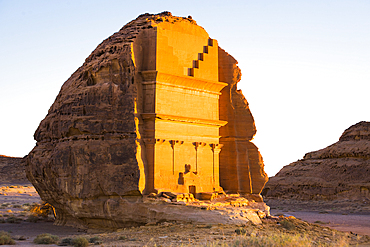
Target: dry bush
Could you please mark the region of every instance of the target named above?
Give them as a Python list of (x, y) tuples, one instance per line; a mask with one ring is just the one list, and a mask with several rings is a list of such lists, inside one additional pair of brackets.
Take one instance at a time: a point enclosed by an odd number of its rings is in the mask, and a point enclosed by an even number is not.
[(66, 238), (62, 239), (60, 243), (59, 242), (58, 246), (65, 246), (72, 245), (72, 243), (73, 239), (71, 238)]
[[(348, 241), (343, 238), (338, 239), (337, 241), (330, 244), (317, 242), (312, 239), (308, 236), (298, 234), (278, 233), (275, 233), (267, 235), (252, 234), (249, 236), (245, 235), (243, 236), (239, 236), (233, 241), (231, 245), (225, 245), (228, 246), (238, 247), (240, 246), (244, 247), (249, 246), (277, 247), (281, 247), (282, 246), (287, 247), (306, 246), (304, 247), (319, 246), (330, 246), (343, 247), (348, 246)], [(212, 242), (210, 246), (215, 246)]]
[(36, 244), (56, 244), (58, 242), (59, 238), (58, 236), (52, 235), (48, 233), (44, 233), (37, 236), (33, 241)]
[(274, 247), (281, 246), (288, 247), (305, 246), (309, 247), (312, 246), (312, 240), (311, 240), (306, 237), (298, 235), (282, 234), (271, 234), (273, 235), (265, 236), (251, 236), (239, 237), (233, 241), (232, 246), (257, 246)]
[(296, 227), (293, 222), (286, 220), (282, 220), (281, 222), (280, 220), (280, 225), (284, 228), (288, 230), (294, 230)]
[(28, 222), (37, 223), (40, 219), (38, 216), (34, 215), (30, 215), (26, 220)]
[(0, 231), (0, 245), (15, 245), (15, 242), (11, 237), (9, 233), (2, 231)]
[(100, 236), (95, 236), (89, 239), (89, 243), (99, 244), (103, 243), (102, 242), (99, 237)]
[(75, 247), (85, 247), (89, 245), (89, 242), (86, 238), (82, 237), (76, 237), (78, 238), (74, 238), (72, 241), (72, 245)]
[(8, 223), (21, 223), (22, 219), (17, 217), (12, 216), (10, 217), (5, 220), (7, 224)]

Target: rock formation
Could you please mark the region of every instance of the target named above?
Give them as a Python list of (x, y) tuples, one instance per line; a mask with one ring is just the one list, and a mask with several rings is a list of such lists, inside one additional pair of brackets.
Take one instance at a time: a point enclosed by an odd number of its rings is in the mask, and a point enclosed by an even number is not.
[(284, 167), (273, 177), (269, 181), (266, 185), (263, 193), (266, 197), (283, 198), (289, 198), (303, 200), (331, 200), (354, 199), (370, 199), (370, 122), (363, 121), (356, 124), (344, 131), (338, 142), (318, 151), (307, 153), (303, 159)]
[(163, 212), (151, 210), (146, 206), (137, 217), (123, 217), (133, 211), (142, 195), (167, 191), (179, 193), (190, 193), (199, 198), (208, 193), (237, 192), (261, 202), (260, 192), (267, 180), (261, 155), (250, 141), (255, 133), (254, 121), (245, 98), (236, 86), (241, 76), (236, 60), (219, 47), (216, 40), (210, 38), (206, 31), (190, 18), (173, 17), (168, 11), (157, 15), (144, 14), (124, 26), (121, 30), (102, 42), (85, 61), (83, 65), (65, 82), (44, 120), (40, 124), (34, 135), (37, 144), (27, 157), (27, 176), (43, 199), (55, 207), (57, 214), (57, 224), (116, 227), (129, 222), (144, 223), (154, 219), (163, 220)]
[(241, 76), (240, 70), (237, 66), (237, 61), (231, 56), (219, 48), (219, 80), (229, 83), (221, 92), (220, 103), (220, 119), (227, 121), (229, 123), (220, 128), (220, 143), (224, 145), (220, 156), (220, 181), (223, 188), (231, 192), (237, 192), (243, 194), (252, 194), (259, 195), (264, 186), (267, 181), (267, 176), (264, 170), (263, 160), (257, 148), (251, 141), (256, 133), (256, 129), (253, 116), (252, 115), (247, 101), (241, 91), (237, 89), (237, 84), (240, 80)]
[(17, 184), (29, 184), (29, 182), (26, 177), (25, 168), (25, 162), (23, 158), (0, 155), (0, 184), (8, 184), (12, 185)]

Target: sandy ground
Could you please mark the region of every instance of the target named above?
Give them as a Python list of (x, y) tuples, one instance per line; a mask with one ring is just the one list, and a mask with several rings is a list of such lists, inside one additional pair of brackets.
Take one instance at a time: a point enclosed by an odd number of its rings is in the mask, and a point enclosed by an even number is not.
[(291, 215), (299, 219), (301, 219), (310, 223), (314, 223), (329, 227), (337, 230), (347, 232), (351, 232), (363, 235), (370, 235), (370, 215), (359, 215), (353, 214), (349, 215), (345, 215), (334, 213), (324, 213), (326, 214), (315, 212), (307, 212), (287, 211), (271, 210), (272, 215), (282, 215), (289, 216)]
[[(30, 214), (29, 210), (32, 204), (40, 202), (40, 198), (31, 184), (24, 184), (22, 185), (0, 185), (0, 219), (3, 223), (0, 224), (0, 231), (4, 231), (9, 232), (16, 241), (17, 245), (30, 246), (41, 246), (33, 244), (33, 239), (38, 235), (42, 233), (48, 233), (59, 236), (60, 239), (69, 237), (73, 238), (77, 236), (81, 235), (88, 239), (92, 237), (98, 237), (104, 246), (194, 246), (205, 245), (210, 242), (224, 243), (229, 244), (233, 242), (237, 236), (235, 230), (241, 226), (216, 224), (189, 224), (169, 223), (165, 222), (159, 225), (120, 229), (115, 232), (88, 232), (68, 227), (54, 226), (51, 217), (45, 220), (39, 221), (35, 223), (26, 221)], [(301, 211), (294, 212), (287, 210), (272, 209), (272, 215), (286, 214), (286, 216), (291, 215), (311, 223), (316, 223), (312, 225), (298, 220), (292, 222), (297, 226), (295, 232), (291, 233), (308, 234), (324, 241), (333, 241), (340, 236), (353, 241), (352, 243), (366, 243), (359, 246), (370, 246), (370, 238), (357, 236), (356, 234), (365, 234), (370, 235), (370, 215), (360, 215), (352, 214), (344, 215), (336, 213), (325, 213)], [(243, 226), (247, 231), (262, 234), (280, 233), (286, 231), (276, 220), (265, 220), (262, 226), (255, 227), (251, 225)], [(346, 234), (333, 230), (329, 230), (326, 226), (330, 228), (353, 233)], [(7, 223), (12, 218), (19, 219), (18, 223)]]
[(327, 226), (333, 229), (360, 234), (370, 235), (370, 199), (354, 200), (322, 201), (302, 201), (283, 199), (279, 199), (265, 198), (265, 202), (270, 206), (272, 215), (291, 215), (311, 223), (317, 223), (323, 226)]

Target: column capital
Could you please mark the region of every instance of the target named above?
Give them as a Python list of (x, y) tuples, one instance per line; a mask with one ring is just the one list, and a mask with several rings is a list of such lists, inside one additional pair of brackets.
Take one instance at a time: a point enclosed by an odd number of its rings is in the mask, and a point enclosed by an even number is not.
[(163, 139), (155, 139), (156, 141), (156, 143), (161, 144), (165, 142), (167, 140)]
[(207, 143), (203, 142), (192, 142), (192, 143), (195, 147), (195, 149), (198, 149), (198, 147), (203, 147), (207, 145)]
[(174, 148), (175, 144), (181, 145), (185, 142), (184, 141), (176, 140), (169, 140), (169, 142), (171, 145), (172, 148), (173, 146)]
[(146, 145), (150, 144), (149, 145), (151, 144), (154, 145), (156, 143), (156, 139), (152, 138), (144, 138), (142, 139)]
[(213, 143), (208, 145), (213, 149), (211, 150), (215, 153), (219, 153), (220, 152), (222, 147), (223, 147), (223, 144), (215, 144)]

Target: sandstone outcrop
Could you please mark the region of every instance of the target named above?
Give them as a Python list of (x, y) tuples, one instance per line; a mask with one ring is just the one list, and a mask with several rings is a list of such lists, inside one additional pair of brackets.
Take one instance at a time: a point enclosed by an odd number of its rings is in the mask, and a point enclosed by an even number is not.
[(341, 200), (345, 199), (356, 200), (370, 199), (370, 122), (363, 121), (352, 126), (343, 132), (338, 142), (318, 151), (307, 153), (303, 159), (284, 167), (273, 177), (269, 181), (266, 185), (263, 193), (266, 197), (277, 198), (289, 198), (303, 200)]
[(256, 133), (256, 129), (253, 117), (249, 108), (249, 105), (241, 90), (237, 90), (237, 84), (241, 78), (241, 72), (237, 65), (237, 61), (231, 56), (219, 48), (219, 66), (221, 67), (219, 72), (220, 80), (229, 83), (221, 92), (220, 103), (220, 119), (227, 121), (229, 123), (220, 128), (220, 143), (224, 145), (220, 156), (220, 181), (223, 188), (231, 192), (237, 192), (243, 194), (252, 194), (259, 195), (268, 179), (267, 175), (264, 171), (264, 166), (262, 157), (257, 148), (251, 141)]
[(27, 180), (25, 170), (25, 161), (23, 158), (0, 155), (0, 184), (8, 184), (12, 185), (17, 184), (28, 184), (31, 183)]
[[(210, 38), (206, 31), (190, 18), (174, 17), (168, 11), (157, 15), (144, 14), (124, 26), (121, 30), (102, 42), (85, 61), (83, 65), (64, 83), (55, 101), (35, 132), (36, 147), (28, 154), (26, 168), (27, 176), (39, 193), (42, 199), (55, 207), (57, 214), (57, 224), (92, 226), (117, 227), (130, 223), (147, 223), (156, 220), (169, 220), (161, 210), (151, 210), (144, 202), (142, 196), (164, 192), (189, 193), (197, 198), (208, 193), (215, 194), (225, 191), (241, 193), (251, 201), (263, 201), (259, 194), (267, 180), (261, 155), (250, 141), (255, 133), (254, 121), (245, 98), (236, 86), (241, 76), (236, 60), (219, 47), (216, 40)], [(142, 208), (142, 213), (134, 217), (131, 208)]]

